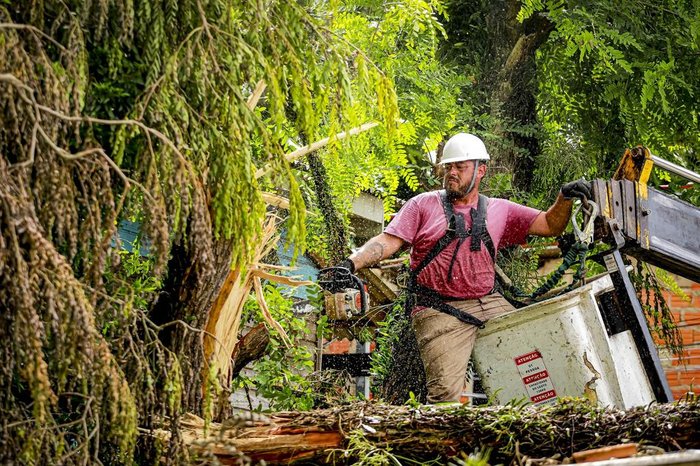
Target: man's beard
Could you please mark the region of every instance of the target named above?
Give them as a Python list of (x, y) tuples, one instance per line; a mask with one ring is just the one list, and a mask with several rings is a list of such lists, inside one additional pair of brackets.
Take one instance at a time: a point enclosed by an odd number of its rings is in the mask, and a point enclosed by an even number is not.
[(446, 192), (448, 199), (452, 201), (462, 199), (466, 197), (469, 193), (468, 189), (468, 185), (460, 185), (458, 180), (456, 180), (457, 186), (456, 190), (449, 187), (449, 179), (445, 178), (444, 183), (443, 181), (443, 186)]

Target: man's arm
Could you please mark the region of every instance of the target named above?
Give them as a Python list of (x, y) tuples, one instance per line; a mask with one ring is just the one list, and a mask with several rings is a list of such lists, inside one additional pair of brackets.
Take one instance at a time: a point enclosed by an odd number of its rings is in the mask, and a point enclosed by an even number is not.
[(547, 211), (539, 214), (528, 230), (528, 234), (543, 236), (558, 236), (564, 231), (571, 215), (572, 205), (572, 198), (579, 198), (583, 200), (592, 199), (592, 191), (591, 184), (583, 178), (567, 183), (563, 185), (555, 202)]
[(546, 212), (542, 212), (535, 218), (528, 231), (528, 235), (533, 235), (550, 237), (559, 235), (563, 232), (567, 225), (571, 214), (573, 202), (569, 199), (567, 199), (560, 193), (555, 202)]
[(352, 254), (349, 258), (353, 263), (356, 270), (362, 268), (372, 265), (391, 256), (404, 246), (405, 241), (398, 237), (387, 233), (382, 233), (367, 241), (359, 250)]

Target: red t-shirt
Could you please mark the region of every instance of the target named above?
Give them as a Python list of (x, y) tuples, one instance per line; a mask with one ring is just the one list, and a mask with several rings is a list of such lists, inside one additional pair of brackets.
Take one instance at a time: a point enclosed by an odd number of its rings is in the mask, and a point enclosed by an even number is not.
[[(447, 296), (471, 299), (481, 297), (489, 293), (494, 287), (494, 264), (483, 242), (480, 251), (470, 251), (471, 236), (461, 245), (452, 269), (452, 281), (448, 280), (447, 274), (453, 254), (458, 242), (454, 239), (420, 274), (417, 282)], [(410, 267), (414, 270), (446, 231), (447, 224), (439, 190), (420, 194), (408, 201), (385, 229), (386, 234), (394, 235), (411, 244)], [(487, 227), (496, 250), (511, 245), (524, 243), (530, 226), (541, 211), (503, 199), (489, 198), (487, 210)], [(467, 229), (471, 226), (471, 209), (476, 207), (476, 202), (472, 205), (453, 205), (455, 213), (463, 213)]]

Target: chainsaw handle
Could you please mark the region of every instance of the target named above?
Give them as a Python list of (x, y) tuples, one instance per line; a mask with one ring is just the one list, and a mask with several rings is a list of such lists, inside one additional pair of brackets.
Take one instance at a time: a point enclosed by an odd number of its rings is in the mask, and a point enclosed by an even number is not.
[(359, 290), (360, 294), (361, 302), (361, 308), (363, 314), (367, 312), (368, 305), (367, 300), (367, 295), (363, 284), (359, 277), (353, 274), (351, 276), (356, 285), (355, 288)]

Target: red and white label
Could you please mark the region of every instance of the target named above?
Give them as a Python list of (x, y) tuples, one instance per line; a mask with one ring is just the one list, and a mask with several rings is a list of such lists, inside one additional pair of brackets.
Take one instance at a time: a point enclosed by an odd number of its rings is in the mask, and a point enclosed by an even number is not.
[(531, 402), (536, 405), (554, 404), (557, 398), (555, 390), (541, 354), (537, 349), (531, 352), (514, 358), (515, 363)]

